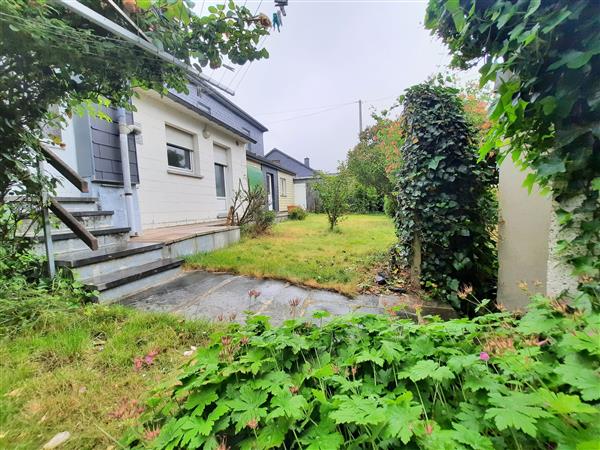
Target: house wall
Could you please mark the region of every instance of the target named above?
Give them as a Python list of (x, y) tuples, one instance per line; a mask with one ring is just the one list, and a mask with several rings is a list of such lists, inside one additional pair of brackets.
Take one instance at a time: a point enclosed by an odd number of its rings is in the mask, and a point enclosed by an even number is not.
[[(528, 304), (530, 293), (546, 293), (548, 281), (549, 245), (551, 247), (550, 230), (552, 211), (552, 203), (550, 197), (540, 195), (539, 189), (534, 188), (530, 195), (522, 185), (527, 173), (519, 170), (510, 158), (506, 158), (500, 168), (499, 189), (499, 260), (498, 287), (498, 301), (511, 310), (523, 308)], [(528, 287), (527, 293), (520, 286), (524, 281)]]
[(268, 189), (267, 186), (268, 179), (266, 174), (272, 174), (274, 182), (274, 187), (272, 195), (273, 195), (273, 211), (279, 211), (280, 200), (279, 197), (279, 190), (278, 171), (272, 168), (262, 165), (262, 169), (264, 180), (265, 189)]
[[(283, 172), (279, 172), (278, 189), (279, 187), (279, 211), (287, 211), (288, 206), (295, 205), (295, 191), (294, 187), (293, 176), (290, 175)], [(281, 188), (281, 180), (285, 180), (287, 188), (286, 195), (283, 195)]]
[[(221, 214), (222, 206), (216, 196), (214, 161), (216, 147), (226, 149), (228, 161), (227, 188), (227, 205), (230, 205), (232, 189), (236, 189), (240, 179), (246, 180), (246, 157), (243, 141), (224, 131), (218, 129), (197, 114), (169, 99), (160, 97), (153, 92), (141, 92), (140, 97), (133, 100), (137, 111), (134, 115), (134, 121), (142, 126), (142, 134), (138, 138), (138, 143), (140, 183), (138, 189), (142, 228), (147, 229), (213, 220)], [(186, 173), (168, 168), (167, 158), (165, 125), (167, 124), (193, 135), (194, 147), (194, 173)], [(205, 126), (208, 133), (204, 137)]]
[(296, 205), (302, 207), (303, 209), (307, 209), (307, 190), (306, 188), (307, 186), (305, 182), (294, 182), (294, 196)]

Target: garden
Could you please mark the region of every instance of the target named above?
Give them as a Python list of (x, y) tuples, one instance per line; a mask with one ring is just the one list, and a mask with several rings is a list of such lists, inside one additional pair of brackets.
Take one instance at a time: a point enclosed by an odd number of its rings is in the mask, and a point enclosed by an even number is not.
[(329, 231), (326, 216), (322, 214), (310, 214), (303, 220), (289, 220), (282, 223), (275, 224), (269, 233), (256, 237), (246, 237), (239, 243), (229, 247), (209, 253), (199, 254), (189, 257), (186, 262), (187, 267), (236, 273), (255, 277), (286, 280), (292, 283), (333, 290), (348, 295), (354, 295), (373, 283), (373, 279), (377, 274), (377, 267), (384, 266), (389, 249), (395, 240), (394, 226), (390, 218), (382, 214), (360, 215), (356, 214), (345, 216), (334, 232)]
[[(402, 319), (391, 309), (387, 315), (352, 315), (330, 318), (318, 311), (311, 320), (292, 319), (275, 328), (266, 317), (249, 313), (245, 325), (217, 325), (87, 303), (90, 294), (63, 274), (51, 280), (43, 272), (43, 259), (32, 255), (25, 241), (14, 239), (14, 212), (2, 204), (0, 262), (1, 445), (12, 448), (39, 448), (57, 432), (63, 448), (350, 449), (524, 449), (591, 450), (600, 448), (600, 177), (598, 4), (582, 0), (548, 2), (496, 0), (490, 2), (429, 0), (424, 25), (450, 48), (455, 68), (466, 69), (480, 63), (480, 84), (495, 83), (486, 119), (470, 101), (474, 98), (445, 77), (434, 77), (406, 89), (398, 101), (399, 117), (383, 112), (335, 176), (324, 175), (318, 187), (325, 213), (275, 226), (271, 235), (242, 241), (237, 247), (191, 258), (188, 264), (280, 277), (337, 289), (359, 286), (373, 264), (380, 264), (385, 253), (388, 273), (416, 284), (426, 297), (451, 304), (462, 318), (447, 321), (418, 314), (415, 320)], [(3, 197), (16, 184), (30, 196), (50, 181), (29, 176), (38, 150), (33, 143), (53, 105), (60, 104), (69, 111), (82, 103), (98, 102), (98, 91), (111, 103), (126, 106), (132, 93), (131, 78), (146, 88), (180, 87), (185, 77), (172, 66), (141, 67), (125, 53), (110, 75), (86, 64), (84, 52), (39, 52), (46, 44), (36, 31), (14, 25), (1, 45), (13, 77), (0, 77), (2, 92), (13, 92), (14, 109), (1, 126), (8, 143), (1, 152)], [(528, 172), (525, 187), (539, 186), (551, 196), (559, 228), (556, 249), (577, 285), (554, 296), (532, 295), (525, 311), (507, 311), (497, 302), (496, 206), (497, 164), (508, 157)], [(171, 52), (200, 58), (202, 64), (220, 65), (223, 53), (235, 62), (264, 57), (254, 47), (263, 33), (246, 30), (252, 19), (247, 8), (229, 4), (230, 15), (216, 8), (209, 18), (194, 19), (183, 2), (164, 2), (164, 20), (158, 21), (148, 2), (137, 1), (153, 31)], [(54, 10), (10, 0), (12, 15), (50, 21), (74, 36), (87, 35), (67, 13), (57, 19)], [(29, 111), (22, 89), (11, 89), (12, 78), (34, 85), (36, 95), (47, 95)], [(386, 181), (376, 187), (364, 161), (372, 150), (383, 156), (375, 168)], [(68, 60), (55, 77), (35, 76), (40, 66), (34, 55), (51, 68), (58, 57)], [(348, 215), (353, 188), (356, 209), (387, 210), (394, 222), (382, 215)], [(74, 70), (96, 80), (75, 85), (69, 79)], [(352, 229), (369, 226), (369, 233), (356, 236)], [(208, 39), (227, 28), (228, 39)], [(36, 40), (18, 39), (19, 33), (32, 34)], [(277, 267), (263, 262), (272, 257)]]

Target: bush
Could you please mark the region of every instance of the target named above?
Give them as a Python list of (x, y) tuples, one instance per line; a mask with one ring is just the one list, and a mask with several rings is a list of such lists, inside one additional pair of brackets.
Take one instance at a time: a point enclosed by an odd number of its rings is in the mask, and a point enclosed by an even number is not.
[(384, 198), (384, 210), (385, 214), (393, 219), (395, 218), (398, 210), (398, 202), (395, 196), (395, 194), (390, 194), (392, 195), (386, 195)]
[(254, 237), (262, 235), (268, 232), (272, 227), (275, 221), (276, 217), (276, 213), (273, 211), (265, 210), (263, 209), (260, 213), (256, 214), (254, 221), (250, 223), (245, 224), (241, 227), (243, 233)]
[(295, 206), (289, 211), (288, 215), (288, 219), (293, 220), (302, 220), (306, 219), (307, 215), (307, 212), (301, 207)]
[(352, 188), (349, 195), (349, 210), (354, 213), (365, 214), (379, 212), (383, 211), (383, 196), (380, 195), (375, 187), (371, 186), (366, 186), (359, 183), (355, 183)]
[(256, 449), (279, 448), (296, 449), (379, 448), (448, 449), (572, 449), (597, 448), (600, 429), (598, 401), (600, 397), (598, 375), (600, 350), (592, 335), (597, 337), (599, 314), (591, 312), (588, 299), (582, 297), (577, 308), (539, 296), (533, 299), (529, 312), (520, 320), (508, 314), (492, 314), (471, 320), (462, 319), (443, 322), (429, 318), (421, 324), (389, 316), (355, 315), (338, 318), (321, 327), (294, 319), (286, 321), (282, 327), (271, 328), (264, 316), (249, 317), (247, 325), (214, 337), (213, 345), (201, 350), (178, 378), (149, 403), (151, 410), (143, 428), (127, 438), (127, 444), (142, 444), (141, 436), (150, 429), (161, 429), (151, 448), (227, 448)]

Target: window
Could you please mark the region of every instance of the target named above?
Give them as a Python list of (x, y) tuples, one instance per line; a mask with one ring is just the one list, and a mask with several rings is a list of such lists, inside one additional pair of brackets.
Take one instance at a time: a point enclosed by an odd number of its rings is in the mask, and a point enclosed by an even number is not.
[(167, 155), (168, 165), (173, 168), (186, 170), (187, 171), (192, 171), (193, 167), (192, 166), (194, 142), (193, 135), (179, 129), (166, 125)]
[(284, 178), (280, 178), (280, 186), (281, 184), (280, 191), (280, 195), (284, 197), (287, 196), (287, 186), (286, 179)]
[(167, 143), (168, 165), (172, 167), (183, 169), (190, 170), (192, 169), (191, 162), (191, 158), (192, 150), (183, 148)]
[(215, 163), (215, 170), (216, 192), (216, 196), (220, 198), (226, 198), (225, 175), (225, 165)]

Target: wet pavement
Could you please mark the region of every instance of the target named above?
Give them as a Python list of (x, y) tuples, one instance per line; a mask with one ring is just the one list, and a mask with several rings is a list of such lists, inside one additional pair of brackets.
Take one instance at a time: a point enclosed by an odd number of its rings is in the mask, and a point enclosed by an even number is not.
[[(145, 290), (121, 301), (121, 304), (143, 310), (176, 313), (190, 319), (202, 318), (214, 320), (244, 322), (245, 311), (251, 310), (259, 314), (270, 316), (272, 324), (277, 324), (292, 317), (311, 317), (315, 311), (328, 311), (332, 316), (346, 314), (351, 312), (372, 313), (384, 313), (391, 307), (401, 305), (396, 309), (401, 316), (414, 317), (415, 308), (423, 304), (409, 295), (359, 295), (352, 299), (338, 293), (293, 285), (285, 281), (261, 279), (238, 275), (200, 271), (189, 271), (162, 285)], [(423, 309), (423, 314), (437, 314), (444, 316), (451, 311), (446, 306), (428, 304)], [(255, 298), (250, 298), (249, 291), (255, 291), (259, 293)]]

